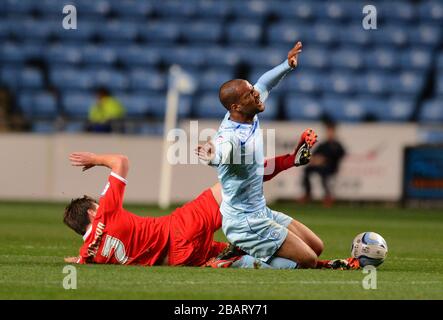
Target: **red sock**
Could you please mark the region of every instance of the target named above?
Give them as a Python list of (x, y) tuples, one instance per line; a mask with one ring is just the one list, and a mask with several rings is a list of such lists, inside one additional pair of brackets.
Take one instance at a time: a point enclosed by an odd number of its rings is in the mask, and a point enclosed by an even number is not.
[(264, 167), (264, 172), (263, 181), (267, 181), (270, 180), (283, 171), (293, 167), (294, 165), (295, 157), (295, 153), (293, 154), (289, 154), (278, 156), (277, 157), (265, 160)]

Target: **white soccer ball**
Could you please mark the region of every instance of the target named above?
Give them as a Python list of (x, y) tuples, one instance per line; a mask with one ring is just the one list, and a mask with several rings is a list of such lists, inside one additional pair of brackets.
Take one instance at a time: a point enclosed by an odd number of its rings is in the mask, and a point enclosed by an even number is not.
[(382, 236), (374, 232), (365, 232), (357, 235), (354, 239), (352, 243), (351, 252), (352, 257), (356, 258), (360, 261), (360, 266), (363, 267), (368, 266), (366, 265), (379, 266), (383, 262), (387, 255), (388, 249), (386, 242)]

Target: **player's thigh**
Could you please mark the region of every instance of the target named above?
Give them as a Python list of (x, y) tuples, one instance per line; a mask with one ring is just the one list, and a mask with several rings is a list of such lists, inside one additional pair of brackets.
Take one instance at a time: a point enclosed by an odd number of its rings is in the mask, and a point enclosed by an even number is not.
[(294, 219), (293, 219), (289, 225), (287, 226), (288, 230), (296, 235), (300, 238), (319, 256), (322, 252), (324, 248), (324, 245), (321, 239), (310, 229), (306, 226), (300, 222)]

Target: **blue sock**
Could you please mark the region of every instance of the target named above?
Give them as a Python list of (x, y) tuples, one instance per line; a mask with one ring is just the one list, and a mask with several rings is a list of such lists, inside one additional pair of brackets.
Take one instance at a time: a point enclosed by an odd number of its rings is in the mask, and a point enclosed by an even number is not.
[(277, 257), (272, 257), (271, 259), (266, 262), (274, 269), (293, 269), (297, 268), (297, 263), (291, 260), (285, 258)]
[(244, 255), (238, 260), (234, 262), (231, 266), (231, 268), (242, 268), (261, 269), (272, 269), (273, 267), (249, 255)]

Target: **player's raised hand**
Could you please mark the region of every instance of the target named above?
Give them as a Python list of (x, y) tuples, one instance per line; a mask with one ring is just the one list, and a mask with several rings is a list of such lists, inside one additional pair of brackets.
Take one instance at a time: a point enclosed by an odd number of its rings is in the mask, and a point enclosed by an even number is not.
[(289, 52), (288, 55), (288, 60), (289, 66), (293, 68), (297, 67), (298, 63), (298, 54), (302, 52), (302, 44), (299, 40)]
[(195, 154), (197, 155), (199, 159), (207, 163), (208, 163), (214, 159), (215, 155), (215, 147), (210, 138), (208, 138), (207, 142), (203, 145), (198, 145), (198, 146), (195, 150)]
[(95, 160), (96, 156), (94, 153), (86, 152), (75, 152), (70, 154), (69, 159), (71, 163), (72, 166), (83, 166), (82, 172), (83, 171), (85, 171), (95, 166)]

